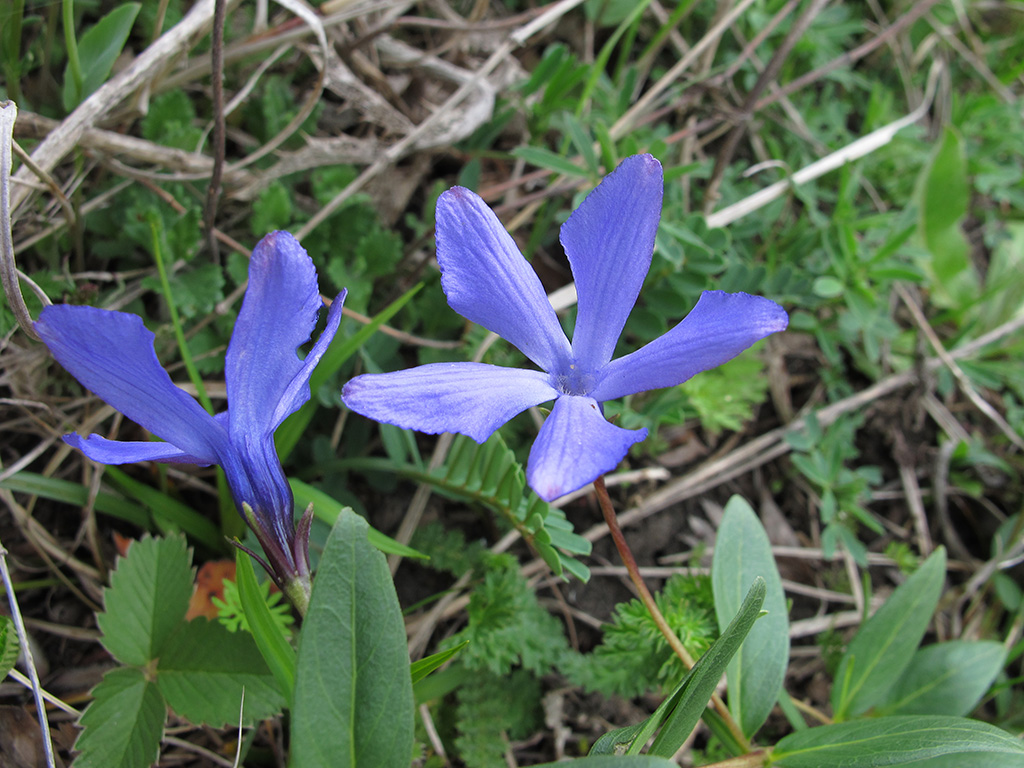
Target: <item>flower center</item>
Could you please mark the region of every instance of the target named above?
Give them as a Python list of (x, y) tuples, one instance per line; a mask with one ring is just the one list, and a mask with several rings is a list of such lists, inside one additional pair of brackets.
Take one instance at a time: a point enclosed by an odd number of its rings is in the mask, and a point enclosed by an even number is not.
[(576, 364), (570, 364), (567, 372), (553, 375), (553, 384), (558, 391), (567, 395), (587, 395), (597, 386), (597, 375), (593, 372), (581, 370)]

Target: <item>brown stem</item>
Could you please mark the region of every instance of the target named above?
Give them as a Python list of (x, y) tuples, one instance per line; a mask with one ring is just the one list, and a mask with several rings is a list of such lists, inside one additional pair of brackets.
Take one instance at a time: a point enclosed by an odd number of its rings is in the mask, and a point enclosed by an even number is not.
[[(637, 563), (625, 539), (617, 520), (608, 492), (602, 476), (594, 480), (594, 485), (604, 518), (616, 547), (642, 602), (670, 646), (689, 671), (696, 662), (670, 627), (657, 605), (651, 593), (641, 577)], [(716, 692), (711, 699), (712, 705), (724, 722), (733, 736), (746, 752), (750, 752), (751, 746), (721, 698)]]

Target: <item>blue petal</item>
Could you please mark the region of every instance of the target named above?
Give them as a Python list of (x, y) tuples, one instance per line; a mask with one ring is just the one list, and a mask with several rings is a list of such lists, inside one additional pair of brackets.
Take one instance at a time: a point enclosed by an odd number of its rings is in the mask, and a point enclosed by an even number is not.
[(597, 370), (611, 359), (617, 341), (649, 270), (662, 207), (663, 175), (660, 163), (648, 154), (628, 157), (592, 191), (561, 227), (560, 238), (573, 272), (578, 298), (577, 318), (571, 347), (577, 363), (587, 370)]
[(527, 477), (530, 487), (545, 501), (550, 501), (580, 488), (615, 468), (624, 457), (632, 445), (646, 438), (647, 429), (627, 430), (610, 424), (604, 417), (596, 400), (581, 396), (563, 396), (556, 401), (552, 411), (542, 427), (529, 455)]
[(351, 410), (378, 421), (433, 434), (448, 432), (465, 434), (479, 443), (484, 442), (496, 429), (527, 408), (556, 398), (558, 394), (544, 372), (464, 362), (431, 364), (398, 372), (357, 376), (345, 385), (342, 399)]
[(109, 440), (97, 434), (92, 434), (84, 438), (74, 432), (63, 437), (65, 443), (79, 450), (89, 458), (100, 463), (114, 465), (147, 461), (196, 464), (202, 466), (215, 463), (215, 459), (188, 454), (165, 442), (141, 441), (117, 441)]
[(565, 368), (570, 356), (570, 345), (547, 298), (541, 282), (491, 209), (474, 192), (455, 186), (441, 195), (437, 203), (436, 220), (437, 259), (442, 273), (442, 285), (450, 306), (468, 319), (498, 334), (513, 344), (540, 367), (548, 371)]
[(85, 306), (54, 305), (44, 308), (34, 326), (58, 362), (89, 390), (132, 420), (200, 463), (218, 463), (220, 455), (229, 450), (227, 433), (192, 397), (173, 384), (157, 360), (153, 345), (153, 335), (138, 316)]
[(672, 330), (633, 353), (613, 361), (607, 366), (599, 383), (591, 394), (601, 402), (644, 391), (678, 385), (698, 373), (723, 364), (766, 336), (785, 329), (788, 324), (788, 316), (781, 306), (768, 299), (743, 293), (732, 294), (719, 291), (705, 291), (690, 313)]
[(294, 237), (286, 232), (273, 232), (262, 239), (255, 248), (250, 263), (248, 285), (226, 356), (226, 383), (230, 408), (230, 431), (234, 442), (254, 443), (267, 438), (281, 422), (309, 399), (308, 381), (313, 369), (338, 329), (342, 300), (335, 300), (328, 317), (328, 325), (306, 360), (300, 360), (296, 350), (309, 339), (322, 306), (313, 262)]
[(290, 543), (294, 540), (294, 502), (292, 493), (277, 453), (272, 436), (244, 444), (236, 444), (236, 450), (221, 463), (238, 510), (244, 514), (242, 505), (247, 504), (253, 511), (260, 530), (256, 531), (262, 545), (266, 548), (269, 542), (287, 552), (291, 551)]

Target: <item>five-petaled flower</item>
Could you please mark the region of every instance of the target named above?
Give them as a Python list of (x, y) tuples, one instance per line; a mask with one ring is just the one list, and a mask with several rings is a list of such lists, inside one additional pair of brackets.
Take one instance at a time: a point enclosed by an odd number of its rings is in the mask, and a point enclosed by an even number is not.
[(572, 270), (578, 294), (578, 311), (572, 342), (567, 339), (537, 276), (492, 211), (473, 192), (457, 186), (440, 195), (436, 213), (437, 259), (448, 304), (466, 318), (504, 337), (543, 370), (528, 370), (468, 362), (430, 364), (399, 372), (357, 376), (344, 387), (343, 400), (351, 410), (376, 420), (429, 433), (458, 432), (482, 443), (506, 421), (529, 407), (553, 400), (554, 404), (529, 454), (527, 473), (528, 484), (546, 501), (580, 488), (617, 466), (632, 445), (646, 438), (646, 429), (626, 430), (606, 421), (600, 403), (636, 393), (677, 385), (696, 374), (726, 362), (763, 337), (786, 328), (789, 318), (780, 306), (764, 297), (706, 290), (690, 313), (675, 328), (632, 353), (612, 361), (614, 349), (649, 271), (662, 205), (663, 179), (660, 163), (648, 154), (629, 157), (594, 189), (561, 227), (560, 238)]
[(293, 521), (294, 499), (274, 446), (273, 434), (279, 425), (310, 398), (309, 377), (339, 328), (344, 290), (331, 305), (324, 330), (304, 360), (296, 352), (310, 337), (322, 305), (313, 263), (299, 243), (287, 232), (274, 232), (261, 239), (251, 257), (247, 290), (227, 349), (225, 375), (229, 410), (212, 417), (193, 398), (173, 383), (154, 353), (154, 336), (136, 315), (86, 306), (56, 305), (43, 309), (34, 327), (59, 363), (93, 393), (165, 442), (115, 442), (94, 434), (84, 438), (72, 433), (63, 440), (96, 461), (107, 464), (152, 461), (222, 466), (237, 507), (258, 538), (269, 563), (268, 571), (303, 614), (311, 591), (308, 555), (309, 514), (303, 517), (297, 529)]

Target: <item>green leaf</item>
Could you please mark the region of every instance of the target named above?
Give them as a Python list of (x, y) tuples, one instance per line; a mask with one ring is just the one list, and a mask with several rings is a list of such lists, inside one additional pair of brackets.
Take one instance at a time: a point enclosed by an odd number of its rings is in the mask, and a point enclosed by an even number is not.
[(137, 3), (124, 3), (107, 14), (81, 37), (78, 44), (78, 51), (82, 74), (82, 90), (78, 93), (68, 66), (64, 69), (63, 107), (70, 112), (103, 84), (122, 50), (141, 6)]
[(617, 757), (613, 756), (590, 756), (567, 761), (543, 764), (535, 768), (563, 768), (572, 763), (578, 768), (677, 768), (677, 763), (667, 759), (658, 757), (633, 755)]
[(346, 767), (407, 765), (412, 754), (414, 706), (404, 623), (394, 587), (384, 556), (367, 542), (367, 523), (352, 512), (342, 512), (326, 543), (315, 580), (310, 606), (300, 638), (291, 732), (292, 768)]
[[(179, 625), (178, 631), (170, 638), (160, 656), (157, 672), (157, 683), (169, 706), (179, 715), (193, 722), (219, 727), (238, 724), (240, 711), (244, 722), (248, 724), (278, 714), (284, 705), (284, 700), (251, 635), (244, 632), (231, 632), (218, 622), (198, 618)], [(244, 711), (241, 705), (244, 688)]]
[(976, 641), (955, 640), (936, 644), (919, 649), (890, 695), (890, 703), (884, 707), (887, 714), (904, 714), (964, 716), (971, 712), (992, 684), (1004, 664), (1007, 651), (1002, 644), (994, 641)]
[(765, 580), (758, 575), (754, 581), (731, 623), (723, 631), (719, 638), (695, 664), (684, 686), (679, 705), (669, 716), (666, 723), (650, 747), (649, 754), (670, 757), (676, 753), (696, 725), (729, 663), (746, 639), (754, 623), (760, 616), (767, 589)]
[(294, 688), (296, 661), (296, 652), (289, 642), (280, 623), (275, 620), (259, 588), (250, 557), (247, 553), (239, 549), (236, 555), (236, 581), (243, 610), (257, 647), (278, 685), (280, 691), (284, 696), (286, 701), (290, 703)]
[[(920, 761), (945, 755), (970, 756), (980, 753), (986, 756), (985, 768), (1024, 765), (1024, 746), (1008, 733), (988, 724), (963, 718), (940, 716), (893, 716), (810, 728), (784, 737), (772, 752), (772, 763), (783, 768), (820, 768), (824, 766), (841, 766), (845, 768), (879, 768), (883, 766), (921, 765)], [(966, 764), (953, 761), (953, 766)]]
[(6, 616), (0, 615), (0, 682), (4, 679), (17, 662), (20, 651), (20, 644), (16, 629), (12, 619)]
[(107, 672), (102, 680), (92, 692), (93, 700), (80, 719), (83, 730), (74, 745), (79, 754), (74, 763), (76, 768), (146, 768), (157, 762), (166, 714), (165, 704), (155, 684), (147, 679), (143, 670), (136, 668), (116, 668)]
[(453, 647), (436, 653), (412, 663), (410, 668), (412, 684), (416, 684), (456, 655), (467, 645), (469, 641), (465, 641)]
[[(326, 493), (297, 479), (289, 479), (296, 503), (301, 507), (305, 507), (312, 503), (314, 507), (314, 515), (332, 527), (344, 510), (352, 510)], [(371, 544), (385, 554), (392, 554), (426, 560), (428, 556), (378, 531), (372, 527), (368, 527), (368, 539)]]
[(727, 503), (716, 539), (712, 568), (712, 583), (716, 613), (720, 630), (724, 629), (727, 623), (737, 612), (747, 585), (759, 576), (765, 579), (766, 589), (764, 608), (768, 613), (758, 622), (758, 631), (747, 638), (730, 663), (727, 672), (729, 710), (748, 739), (761, 727), (777, 700), (782, 688), (789, 657), (789, 626), (786, 599), (767, 535), (750, 505), (741, 496), (733, 496)]
[[(22, 471), (0, 481), (0, 488), (35, 495), (81, 508), (87, 504), (89, 499), (89, 489), (78, 483)], [(150, 527), (152, 522), (149, 514), (137, 505), (102, 490), (95, 496), (94, 505), (97, 512), (113, 516), (144, 529)]]
[(845, 652), (837, 671), (831, 699), (836, 721), (840, 721), (864, 711), (883, 702), (906, 668), (923, 637), (940, 597), (945, 576), (946, 553), (940, 547), (895, 591), (881, 608), (862, 626)]
[(530, 164), (553, 172), (567, 175), (571, 177), (587, 177), (587, 170), (576, 165), (569, 160), (545, 148), (529, 146), (525, 146), (512, 149), (512, 154)]
[(591, 750), (590, 755), (619, 755), (638, 752), (653, 734), (664, 725), (648, 752), (653, 755), (673, 756), (696, 725), (726, 667), (759, 615), (766, 591), (765, 580), (757, 578), (735, 618), (718, 639), (698, 661), (679, 685), (662, 703), (651, 716), (641, 723), (612, 731), (597, 740)]
[(222, 550), (224, 539), (214, 524), (187, 505), (148, 485), (134, 479), (115, 466), (108, 466), (105, 471), (106, 476), (129, 496), (148, 507), (155, 518), (166, 525), (170, 525), (182, 531), (215, 551)]
[(960, 137), (952, 128), (947, 127), (942, 141), (920, 179), (920, 216), (919, 229), (925, 244), (932, 256), (929, 266), (937, 281), (935, 298), (945, 306), (958, 307), (977, 299), (979, 288), (979, 281), (969, 258), (969, 244), (960, 224), (968, 213), (969, 189), (967, 174), (967, 162)]
[(97, 615), (97, 622), (103, 634), (101, 643), (120, 663), (143, 666), (161, 656), (169, 638), (185, 617), (193, 589), (193, 572), (190, 553), (182, 535), (158, 539), (147, 536), (131, 544), (125, 557), (118, 558), (116, 569), (112, 574), (110, 586), (104, 590), (104, 612)]

